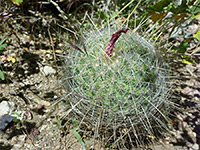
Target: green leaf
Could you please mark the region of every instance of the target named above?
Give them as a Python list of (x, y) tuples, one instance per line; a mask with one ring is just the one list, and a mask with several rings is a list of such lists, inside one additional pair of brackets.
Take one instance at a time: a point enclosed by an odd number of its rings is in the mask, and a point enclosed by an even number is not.
[(182, 63), (187, 64), (198, 64), (194, 58), (191, 56), (183, 55), (181, 56), (182, 58)]
[(99, 11), (99, 15), (102, 20), (110, 17), (109, 16), (109, 15), (105, 13), (101, 8)]
[(158, 2), (153, 5), (149, 6), (148, 9), (152, 11), (161, 12), (165, 9), (164, 8), (168, 6), (172, 1), (170, 0), (162, 0)]
[(178, 48), (178, 52), (181, 53), (185, 53), (187, 49), (189, 46), (188, 42), (182, 41), (184, 42), (181, 42), (180, 46)]
[(16, 112), (12, 112), (19, 117), (21, 117), (20, 113)]
[(62, 127), (62, 121), (59, 119), (58, 121), (59, 127)]
[(5, 50), (3, 48), (7, 46), (7, 44), (2, 44), (8, 39), (6, 38), (5, 38), (1, 40), (0, 43), (0, 51), (1, 51)]
[(12, 0), (13, 3), (19, 6), (22, 2), (23, 4), (23, 0)]
[(67, 42), (69, 39), (69, 38), (67, 34), (66, 34), (65, 38)]
[(182, 14), (187, 13), (189, 8), (186, 1), (184, 1), (186, 0), (182, 1), (181, 5), (177, 6), (173, 5), (173, 7), (169, 10), (174, 14)]
[(200, 42), (200, 29), (192, 36), (195, 38), (199, 40)]
[(183, 58), (182, 63), (187, 64), (192, 64), (194, 63), (187, 61), (189, 60), (184, 59)]
[(192, 14), (197, 15), (200, 11), (200, 6), (199, 8), (200, 2), (199, 0), (193, 0), (188, 3), (189, 7), (189, 12)]
[(6, 38), (5, 38), (0, 41), (0, 45), (2, 45), (5, 41), (6, 40), (8, 39)]
[(1, 80), (5, 80), (5, 78), (4, 74), (0, 69), (0, 78)]
[(20, 123), (21, 122), (20, 119), (15, 118), (17, 117), (13, 117), (13, 121), (16, 123)]
[(116, 146), (114, 145), (106, 144), (105, 146), (110, 148), (114, 148)]
[(73, 120), (73, 124), (77, 127), (78, 127), (78, 124), (75, 117)]
[(1, 49), (7, 46), (7, 44), (2, 44), (1, 46), (0, 44), (0, 49)]
[(182, 54), (186, 52), (186, 51), (189, 46), (188, 42), (182, 41), (184, 42), (180, 42), (182, 43), (178, 46), (173, 46), (172, 48), (172, 52), (174, 49), (175, 52), (182, 53)]
[(75, 135), (78, 141), (83, 145), (83, 142), (81, 137), (79, 133), (77, 132), (75, 132)]

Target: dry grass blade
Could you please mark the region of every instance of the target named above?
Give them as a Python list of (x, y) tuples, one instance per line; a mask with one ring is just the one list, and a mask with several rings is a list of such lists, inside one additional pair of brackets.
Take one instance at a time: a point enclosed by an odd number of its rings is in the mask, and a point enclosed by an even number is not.
[(78, 46), (71, 43), (72, 42), (67, 41), (71, 46), (82, 53), (84, 53)]
[(152, 32), (151, 33), (149, 36), (149, 38), (150, 38), (158, 31), (168, 23), (170, 22), (166, 21), (163, 23), (157, 28)]
[(123, 23), (124, 25), (126, 21), (129, 20), (130, 16), (132, 16), (132, 15), (138, 7), (142, 0), (140, 0), (137, 4), (133, 10), (126, 19)]
[(135, 1), (133, 0), (131, 0), (128, 4), (123, 7), (116, 15), (109, 20), (109, 22), (113, 20), (115, 18), (125, 9), (132, 3)]
[(88, 55), (87, 50), (82, 38), (80, 36), (81, 43), (86, 54)]

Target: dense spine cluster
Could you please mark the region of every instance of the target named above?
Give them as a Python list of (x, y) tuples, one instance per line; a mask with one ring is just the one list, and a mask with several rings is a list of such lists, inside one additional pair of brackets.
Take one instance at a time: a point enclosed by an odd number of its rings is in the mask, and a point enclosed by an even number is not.
[[(155, 132), (159, 132), (161, 128), (165, 128), (165, 122), (171, 106), (171, 104), (168, 99), (169, 97), (169, 86), (166, 78), (167, 74), (167, 70), (165, 68), (165, 63), (151, 42), (140, 36), (134, 31), (129, 30), (127, 29), (105, 28), (101, 30), (89, 32), (86, 37), (84, 43), (87, 50), (87, 54), (74, 50), (66, 57), (65, 76), (65, 85), (71, 94), (68, 106), (74, 116), (82, 123), (87, 123), (94, 127), (98, 128), (98, 131), (111, 130), (113, 131), (112, 140), (116, 141), (124, 140), (120, 137), (128, 136), (129, 139), (133, 138), (136, 139), (134, 143), (138, 144), (145, 139), (142, 137), (154, 136)], [(128, 131), (124, 133), (120, 131), (124, 129)], [(118, 137), (116, 133), (120, 133)], [(127, 33), (122, 35), (121, 33)], [(105, 53), (108, 57), (105, 57)]]

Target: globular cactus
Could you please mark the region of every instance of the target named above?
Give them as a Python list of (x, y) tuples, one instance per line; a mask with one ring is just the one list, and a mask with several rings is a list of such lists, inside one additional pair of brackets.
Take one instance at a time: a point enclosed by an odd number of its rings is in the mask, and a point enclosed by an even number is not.
[[(129, 29), (116, 29), (115, 27), (111, 27), (100, 30), (96, 30), (86, 33), (84, 49), (88, 52), (86, 53), (82, 53), (76, 50), (70, 52), (66, 59), (64, 82), (65, 87), (71, 94), (67, 106), (70, 111), (67, 112), (77, 119), (82, 125), (82, 123), (93, 126), (99, 134), (108, 133), (107, 143), (110, 140), (115, 143), (126, 143), (127, 139), (129, 144), (139, 144), (151, 137), (156, 137), (157, 133), (161, 131), (160, 129), (167, 127), (165, 123), (171, 106), (169, 99), (170, 89), (167, 78), (168, 71), (167, 71), (165, 62), (158, 50), (154, 46), (152, 43), (139, 35), (133, 30)], [(99, 137), (103, 137), (103, 135), (99, 135)]]

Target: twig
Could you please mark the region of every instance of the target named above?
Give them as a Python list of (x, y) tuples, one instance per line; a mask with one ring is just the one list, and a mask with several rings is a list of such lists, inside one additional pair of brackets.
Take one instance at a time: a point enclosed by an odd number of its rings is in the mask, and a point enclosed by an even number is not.
[[(76, 36), (76, 32), (73, 31), (57, 23), (56, 25), (62, 28), (62, 29), (66, 29), (65, 30), (70, 32), (74, 34)], [(76, 37), (76, 38), (77, 38), (78, 37)]]
[(66, 16), (64, 11), (62, 10), (61, 9), (57, 3), (52, 0), (49, 0), (50, 3), (53, 4), (60, 13), (62, 15), (58, 15), (61, 17), (65, 20), (69, 20), (68, 19)]
[(198, 76), (197, 76), (193, 73), (192, 72), (192, 71), (187, 68), (186, 69), (190, 74), (192, 76), (196, 78), (198, 78)]
[(48, 33), (50, 38), (51, 46), (53, 51), (54, 61), (55, 65), (57, 66), (56, 62), (56, 58), (55, 51), (52, 38), (48, 27)]

